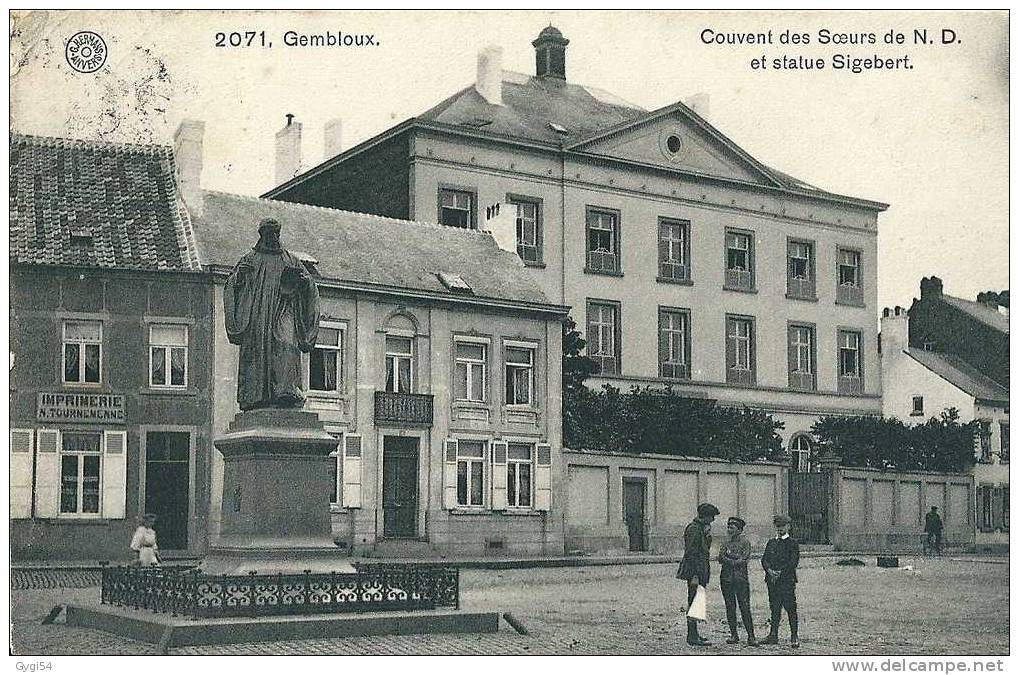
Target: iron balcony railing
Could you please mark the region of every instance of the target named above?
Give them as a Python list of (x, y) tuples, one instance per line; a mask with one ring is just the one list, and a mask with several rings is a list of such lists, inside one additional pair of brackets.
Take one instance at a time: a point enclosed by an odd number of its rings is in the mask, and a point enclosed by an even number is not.
[(429, 394), (416, 394), (376, 391), (374, 412), (375, 422), (424, 424), (431, 425), (433, 421), (433, 396)]

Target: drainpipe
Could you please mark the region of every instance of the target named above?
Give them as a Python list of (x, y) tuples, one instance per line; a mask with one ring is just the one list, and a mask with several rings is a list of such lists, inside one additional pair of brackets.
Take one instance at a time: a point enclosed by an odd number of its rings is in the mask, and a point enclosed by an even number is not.
[(560, 303), (565, 305), (565, 287), (566, 283), (565, 278), (566, 273), (565, 240), (566, 235), (565, 212), (565, 151), (564, 144), (561, 140), (559, 144), (561, 169), (560, 176), (560, 209), (561, 225), (560, 240), (561, 250), (560, 254), (561, 268)]

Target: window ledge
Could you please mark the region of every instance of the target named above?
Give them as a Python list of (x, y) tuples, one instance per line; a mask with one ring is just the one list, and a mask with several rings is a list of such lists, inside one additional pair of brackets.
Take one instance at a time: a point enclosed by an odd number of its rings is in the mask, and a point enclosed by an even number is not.
[(59, 385), (66, 389), (77, 391), (94, 391), (98, 392), (109, 393), (112, 391), (110, 387), (101, 383), (89, 383), (63, 382)]
[(733, 286), (723, 285), (723, 290), (731, 291), (735, 292), (755, 294), (758, 293), (757, 289), (754, 287), (749, 288), (745, 288)]
[(816, 387), (809, 387), (793, 386), (791, 385), (787, 388), (791, 391), (795, 392), (812, 393), (816, 393), (817, 391)]
[(659, 276), (655, 278), (657, 282), (671, 284), (687, 286), (693, 286), (694, 282), (690, 279), (678, 279)]
[(525, 267), (529, 267), (542, 269), (547, 267), (546, 263), (541, 261), (523, 261), (525, 266)]
[(843, 300), (836, 299), (835, 302), (836, 305), (851, 307), (862, 308), (866, 307), (865, 303), (859, 303), (851, 302)]
[(915, 411), (910, 413), (911, 418), (912, 417), (923, 417), (924, 413), (921, 411), (919, 412)]
[(69, 517), (45, 518), (36, 519), (42, 522), (53, 525), (90, 526), (106, 526), (111, 523), (111, 519), (96, 517), (97, 518), (83, 517), (79, 517), (67, 516)]
[(491, 409), (491, 405), (487, 402), (470, 401), (457, 399), (453, 401), (453, 407), (457, 409)]
[(489, 515), (493, 512), (486, 507), (456, 507), (449, 510), (450, 515), (465, 515), (470, 516), (485, 515)]
[(505, 510), (498, 512), (508, 516), (522, 517), (537, 516), (543, 512), (527, 507), (518, 508), (508, 507)]
[(786, 299), (813, 302), (818, 302), (818, 298), (815, 296), (804, 296), (786, 293), (785, 295)]
[(348, 509), (336, 503), (330, 503), (330, 514), (340, 514), (347, 513)]
[(143, 387), (137, 392), (141, 395), (154, 396), (196, 397), (198, 396), (198, 391), (195, 389), (166, 389), (151, 387)]
[(591, 268), (585, 266), (583, 271), (585, 274), (589, 274), (606, 276), (623, 277), (624, 275), (622, 271), (602, 270), (598, 270)]

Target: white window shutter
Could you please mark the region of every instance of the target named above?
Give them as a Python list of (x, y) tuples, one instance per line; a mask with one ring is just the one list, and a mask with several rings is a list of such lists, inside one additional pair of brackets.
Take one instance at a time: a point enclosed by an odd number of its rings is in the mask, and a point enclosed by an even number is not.
[(11, 429), (10, 434), (10, 515), (11, 519), (30, 518), (32, 514), (32, 488), (33, 446), (34, 434), (33, 430), (17, 429)]
[(361, 508), (362, 504), (362, 436), (358, 434), (347, 434), (344, 438), (343, 446), (342, 487), (342, 506), (346, 508)]
[(445, 509), (453, 509), (457, 507), (457, 461), (458, 441), (455, 439), (447, 439), (444, 443), (443, 480), (443, 504)]
[(493, 488), (492, 497), (492, 510), (505, 510), (507, 507), (507, 459), (508, 443), (505, 441), (493, 441), (492, 446), (492, 484)]
[(102, 517), (109, 519), (121, 519), (125, 518), (126, 500), (127, 462), (127, 431), (105, 431), (104, 436), (104, 450), (102, 462)]
[(36, 463), (35, 518), (54, 518), (58, 515), (59, 503), (60, 475), (60, 431), (52, 429), (38, 429), (36, 443)]
[(539, 443), (536, 447), (535, 490), (535, 509), (539, 511), (551, 511), (552, 476), (552, 470), (551, 447), (548, 443)]

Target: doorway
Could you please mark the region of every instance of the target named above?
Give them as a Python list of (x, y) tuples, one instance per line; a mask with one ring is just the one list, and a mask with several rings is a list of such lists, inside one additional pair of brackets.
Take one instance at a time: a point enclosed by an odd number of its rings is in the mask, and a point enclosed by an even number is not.
[(624, 520), (626, 524), (628, 535), (628, 546), (630, 552), (647, 551), (645, 522), (646, 479), (623, 478), (623, 487)]
[(383, 535), (388, 538), (414, 538), (417, 534), (418, 468), (418, 438), (385, 436), (383, 440)]
[(188, 546), (188, 532), (190, 493), (189, 459), (190, 455), (190, 432), (149, 431), (146, 435), (144, 512), (157, 514), (156, 528), (158, 547), (163, 550), (186, 550)]

